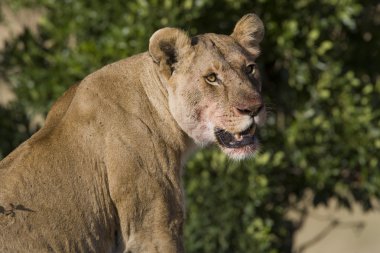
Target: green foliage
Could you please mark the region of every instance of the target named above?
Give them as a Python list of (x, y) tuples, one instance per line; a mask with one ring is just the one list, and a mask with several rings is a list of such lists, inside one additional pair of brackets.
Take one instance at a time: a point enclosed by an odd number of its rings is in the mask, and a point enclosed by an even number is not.
[(200, 152), (190, 161), (187, 167), (187, 185), (186, 189), (188, 196), (187, 201), (189, 221), (186, 228), (186, 245), (190, 252), (275, 252), (271, 245), (275, 238), (271, 233), (273, 225), (273, 219), (268, 215), (262, 216), (261, 212), (266, 200), (270, 194), (267, 175), (263, 174), (244, 163), (235, 163), (231, 161), (224, 155), (214, 150)]
[(23, 122), (17, 115), (28, 115), (38, 112), (46, 113), (50, 105), (69, 86), (103, 65), (147, 49), (149, 36), (157, 29), (164, 26), (178, 26), (192, 34), (208, 32), (230, 33), (236, 21), (245, 13), (254, 11), (263, 19), (266, 29), (262, 56), (259, 60), (268, 108), (272, 107), (267, 126), (260, 131), (263, 146), (261, 154), (249, 161), (238, 163), (230, 162), (220, 151), (210, 150), (197, 153), (186, 168), (187, 220), (185, 232), (187, 252), (271, 252), (291, 252), (293, 234), (298, 225), (286, 219), (285, 215), (310, 189), (314, 194), (314, 205), (325, 204), (331, 198), (336, 198), (344, 207), (350, 208), (352, 197), (366, 209), (371, 209), (371, 200), (380, 197), (380, 175), (378, 154), (380, 150), (380, 34), (379, 5), (374, 1), (344, 0), (325, 0), (321, 1), (297, 0), (292, 2), (281, 0), (236, 1), (232, 0), (186, 0), (182, 1), (168, 0), (109, 0), (11, 0), (13, 7), (34, 6), (42, 7), (47, 11), (37, 34), (31, 34), (28, 30), (10, 42), (0, 55), (0, 73), (11, 84), (19, 98), (16, 113), (1, 113), (0, 128), (12, 142), (1, 139), (1, 156), (10, 151), (8, 143), (14, 146), (27, 131), (15, 126)]
[(17, 104), (5, 108), (0, 106), (0, 124), (1, 128), (0, 135), (0, 158), (4, 157), (23, 141), (29, 137), (32, 133), (32, 129), (30, 127), (29, 120), (24, 110)]

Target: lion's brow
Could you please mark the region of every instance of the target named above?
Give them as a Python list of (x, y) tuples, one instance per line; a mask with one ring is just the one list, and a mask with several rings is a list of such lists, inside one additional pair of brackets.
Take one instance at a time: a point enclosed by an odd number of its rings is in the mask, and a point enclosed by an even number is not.
[(218, 38), (217, 36), (211, 38), (207, 38), (211, 43), (213, 45), (213, 49), (215, 49), (217, 53), (224, 61), (226, 63), (231, 67), (235, 64), (242, 65), (240, 64), (245, 64), (246, 61), (250, 61), (251, 60), (247, 59), (247, 55), (242, 52), (238, 47), (231, 49), (231, 43), (222, 38)]

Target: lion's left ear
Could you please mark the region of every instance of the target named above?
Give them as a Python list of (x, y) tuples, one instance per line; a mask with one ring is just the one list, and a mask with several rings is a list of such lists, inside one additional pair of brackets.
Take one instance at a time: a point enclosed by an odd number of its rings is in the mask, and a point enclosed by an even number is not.
[(260, 50), (259, 45), (262, 40), (264, 36), (265, 29), (263, 23), (259, 17), (252, 13), (244, 16), (238, 21), (231, 36), (242, 46), (252, 53), (253, 55), (258, 56)]
[(154, 62), (158, 64), (162, 73), (169, 79), (174, 70), (175, 66), (179, 59), (187, 50), (191, 46), (190, 39), (187, 34), (183, 31), (179, 29), (173, 28), (164, 28), (155, 32), (151, 37), (149, 43), (149, 52)]

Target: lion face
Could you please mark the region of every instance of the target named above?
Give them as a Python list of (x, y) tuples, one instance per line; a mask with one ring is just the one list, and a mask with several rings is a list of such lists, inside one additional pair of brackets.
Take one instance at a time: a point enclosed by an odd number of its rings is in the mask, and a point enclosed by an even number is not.
[(205, 145), (216, 142), (226, 154), (235, 159), (242, 159), (255, 154), (259, 146), (256, 131), (256, 127), (265, 121), (266, 112), (261, 93), (261, 84), (257, 67), (255, 61), (259, 53), (258, 43), (262, 40), (264, 28), (260, 19), (252, 13), (242, 18), (237, 24), (231, 36), (212, 34), (205, 34), (190, 39), (182, 31), (171, 28), (161, 29), (152, 36), (150, 46), (150, 52), (153, 58), (160, 66), (160, 71), (167, 81), (169, 108), (174, 118), (182, 129), (198, 144)]

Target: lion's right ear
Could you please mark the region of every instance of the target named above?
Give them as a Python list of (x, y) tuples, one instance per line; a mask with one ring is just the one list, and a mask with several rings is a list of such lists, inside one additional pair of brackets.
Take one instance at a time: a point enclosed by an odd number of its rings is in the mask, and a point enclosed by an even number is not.
[(149, 43), (149, 52), (154, 62), (160, 66), (160, 71), (169, 79), (175, 68), (175, 63), (177, 63), (179, 59), (187, 50), (191, 44), (190, 39), (187, 34), (183, 31), (179, 29), (173, 28), (164, 28), (155, 32), (151, 37)]
[(262, 40), (264, 36), (265, 29), (263, 23), (259, 17), (255, 14), (251, 13), (244, 16), (238, 21), (231, 36), (237, 41), (244, 47), (254, 55), (258, 56), (259, 52), (260, 52), (259, 45)]

